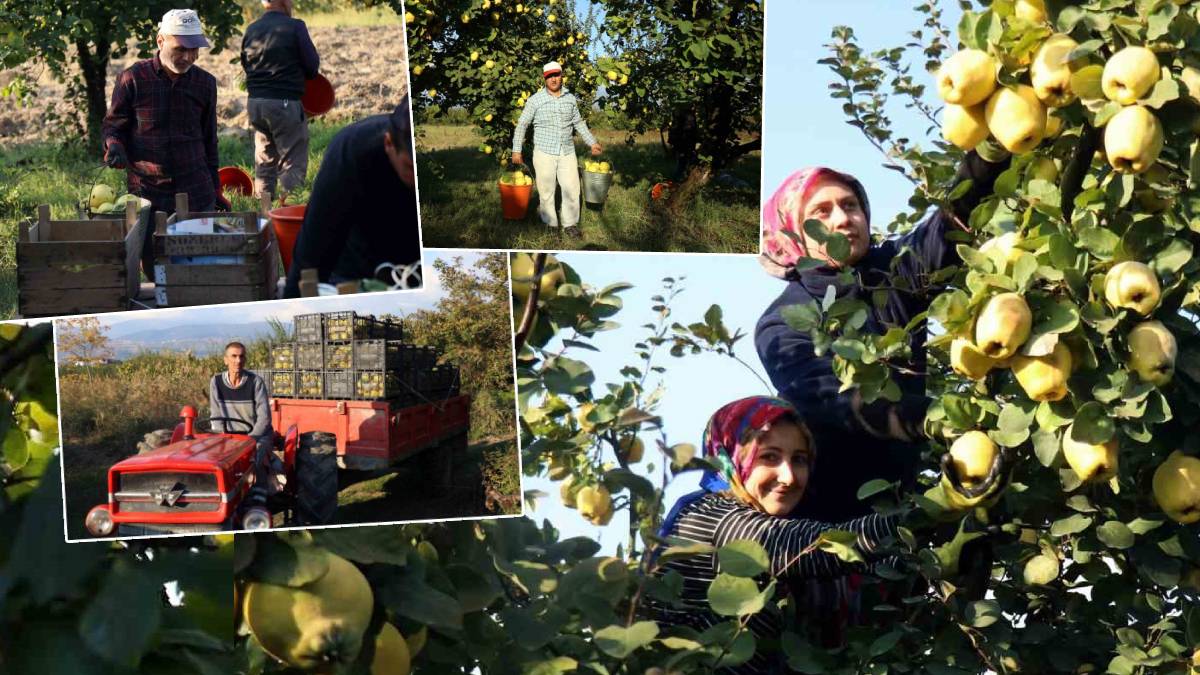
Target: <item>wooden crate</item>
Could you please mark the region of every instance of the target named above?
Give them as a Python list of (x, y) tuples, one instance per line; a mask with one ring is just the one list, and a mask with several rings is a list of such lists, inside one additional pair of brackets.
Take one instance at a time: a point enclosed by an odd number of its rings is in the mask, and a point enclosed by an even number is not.
[[(160, 261), (155, 267), (156, 304), (161, 307), (184, 306), (274, 299), (278, 278), (278, 245), (270, 225), (259, 228), (259, 214), (253, 212), (235, 213), (209, 212), (193, 213), (189, 211), (186, 194), (176, 196), (176, 213), (168, 218), (165, 213), (157, 213), (154, 241), (156, 259)], [(168, 234), (168, 226), (189, 219), (207, 217), (233, 218), (241, 221), (242, 232), (214, 234)], [(187, 262), (169, 262), (172, 257), (185, 257), (195, 259)], [(265, 197), (264, 212), (269, 205), (269, 197)]]
[(129, 201), (124, 217), (54, 221), (50, 219), (49, 205), (39, 205), (37, 223), (21, 222), (16, 251), (18, 274), (18, 310), (22, 316), (49, 316), (127, 310), (131, 298), (136, 297), (139, 281), (138, 271), (148, 213), (137, 204)]

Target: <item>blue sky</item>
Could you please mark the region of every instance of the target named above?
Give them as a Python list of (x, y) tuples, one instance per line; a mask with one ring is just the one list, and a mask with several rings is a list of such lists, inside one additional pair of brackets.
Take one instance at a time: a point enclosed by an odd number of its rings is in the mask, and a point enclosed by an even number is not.
[(431, 309), (445, 294), (432, 264), (435, 259), (450, 259), (461, 256), (465, 265), (472, 266), (482, 254), (467, 251), (427, 249), (425, 255), (424, 279), (425, 287), (419, 291), (406, 291), (391, 293), (366, 293), (353, 295), (251, 303), (235, 305), (218, 305), (194, 308), (164, 309), (147, 312), (129, 312), (100, 315), (101, 323), (111, 327), (120, 326), (123, 333), (143, 329), (153, 329), (206, 323), (221, 324), (262, 322), (273, 316), (289, 323), (293, 315), (314, 312), (352, 310), (365, 314), (404, 314), (420, 309)]
[[(856, 175), (865, 186), (872, 206), (873, 224), (882, 228), (897, 213), (903, 210), (912, 191), (909, 183), (898, 174), (882, 167), (882, 156), (857, 129), (846, 124), (841, 108), (843, 100), (830, 98), (828, 86), (837, 76), (818, 60), (831, 55), (824, 45), (831, 42), (834, 25), (851, 25), (864, 53), (903, 44), (909, 40), (908, 32), (919, 29), (924, 18), (912, 10), (913, 3), (878, 0), (841, 0), (835, 3), (812, 0), (776, 0), (766, 4), (764, 98), (763, 203), (790, 173), (806, 166), (823, 165)], [(931, 136), (916, 114), (899, 103), (888, 113), (903, 134), (929, 148)], [(926, 101), (938, 104), (932, 77), (921, 64), (913, 64), (910, 73), (917, 82), (927, 85)], [(944, 22), (953, 36), (961, 14), (955, 3), (942, 3)]]
[[(722, 305), (725, 322), (731, 332), (739, 328), (748, 335), (735, 346), (735, 352), (765, 379), (753, 345), (754, 326), (763, 309), (783, 290), (783, 283), (764, 274), (753, 256), (740, 255), (604, 253), (561, 253), (558, 258), (575, 269), (586, 284), (599, 288), (617, 281), (631, 282), (635, 287), (621, 294), (625, 308), (613, 318), (623, 326), (617, 330), (598, 334), (592, 343), (601, 351), (570, 350), (567, 355), (587, 362), (597, 374), (593, 392), (602, 397), (605, 383), (622, 381), (619, 371), (624, 365), (638, 365), (631, 345), (648, 335), (642, 325), (655, 320), (650, 297), (662, 293), (662, 277), (685, 277), (679, 284), (685, 289), (673, 303), (671, 320), (686, 324), (700, 321), (712, 303)], [(724, 403), (744, 396), (770, 393), (751, 371), (726, 357), (708, 355), (673, 358), (663, 350), (653, 362), (668, 369), (663, 378), (667, 391), (657, 412), (662, 417), (669, 444), (687, 442), (698, 445), (707, 417)], [(585, 535), (597, 537), (610, 554), (626, 538), (627, 512), (619, 512), (607, 528), (593, 527), (559, 502), (558, 485), (544, 478), (524, 478), (524, 489), (538, 489), (551, 494), (528, 514), (539, 522), (547, 517), (567, 536)], [(648, 464), (656, 465), (652, 481), (659, 485), (663, 463), (655, 443), (658, 432), (641, 434), (646, 447), (645, 459), (637, 468), (644, 472)], [(695, 488), (700, 475), (688, 474), (674, 482), (668, 492), (668, 506), (678, 496)]]

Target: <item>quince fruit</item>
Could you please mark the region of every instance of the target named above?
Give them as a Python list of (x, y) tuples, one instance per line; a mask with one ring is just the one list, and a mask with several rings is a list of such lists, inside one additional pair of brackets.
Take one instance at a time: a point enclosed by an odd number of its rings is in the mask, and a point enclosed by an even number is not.
[(1012, 370), (1019, 384), (1031, 399), (1037, 401), (1059, 401), (1067, 395), (1067, 382), (1072, 369), (1072, 360), (1070, 349), (1060, 340), (1049, 355), (1041, 356), (1027, 356), (1019, 354), (1012, 358)]
[(973, 106), (986, 100), (996, 88), (996, 61), (984, 51), (975, 49), (964, 49), (951, 56), (940, 68), (936, 76), (938, 91), (944, 102), (966, 107)]
[(1160, 387), (1165, 385), (1172, 379), (1178, 351), (1176, 340), (1170, 331), (1159, 321), (1152, 320), (1140, 323), (1131, 330), (1127, 337), (1127, 343), (1131, 354), (1128, 366), (1142, 380)]
[(1190, 524), (1200, 520), (1200, 459), (1185, 455), (1179, 451), (1174, 451), (1155, 471), (1152, 480), (1152, 488), (1155, 501), (1166, 515), (1180, 524)]
[(1107, 159), (1116, 172), (1138, 174), (1149, 170), (1157, 161), (1164, 145), (1163, 128), (1157, 117), (1148, 109), (1139, 105), (1131, 105), (1124, 108), (1111, 118), (1105, 128), (1104, 137), (1104, 145)]
[(1130, 309), (1143, 316), (1148, 316), (1158, 305), (1161, 295), (1161, 285), (1153, 269), (1144, 263), (1136, 261), (1124, 261), (1113, 266), (1105, 276), (1104, 293), (1106, 301), (1115, 309)]
[(1144, 96), (1160, 78), (1160, 67), (1156, 54), (1148, 48), (1140, 46), (1128, 46), (1116, 53), (1105, 63), (1101, 81), (1101, 87), (1106, 97), (1123, 105), (1131, 105)]
[(1029, 337), (1032, 323), (1032, 317), (1029, 307), (1021, 295), (1009, 292), (999, 294), (988, 300), (976, 320), (975, 331), (975, 345), (984, 354), (993, 359), (1002, 360), (1013, 356)]
[(1065, 431), (1062, 441), (1062, 450), (1068, 465), (1083, 482), (1104, 482), (1115, 476), (1118, 470), (1118, 440), (1115, 436), (1105, 443), (1093, 444), (1073, 439), (1073, 423)]
[(1041, 103), (1032, 87), (1022, 84), (1015, 87), (1002, 87), (996, 90), (988, 100), (985, 109), (985, 120), (992, 135), (1005, 149), (1014, 154), (1022, 154), (1035, 148), (1044, 138), (1047, 114), (1045, 106)]

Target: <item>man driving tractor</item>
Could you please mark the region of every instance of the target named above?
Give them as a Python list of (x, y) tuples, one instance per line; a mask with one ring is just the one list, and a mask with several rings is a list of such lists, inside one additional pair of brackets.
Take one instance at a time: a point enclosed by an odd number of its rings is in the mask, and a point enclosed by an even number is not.
[(246, 350), (242, 343), (236, 341), (228, 343), (224, 350), (224, 362), (227, 368), (226, 372), (215, 374), (210, 383), (210, 412), (213, 433), (245, 433), (256, 440), (257, 446), (255, 461), (255, 483), (261, 486), (267, 486), (267, 462), (272, 456), (274, 436), (269, 405), (269, 394), (265, 381), (253, 372), (245, 370)]

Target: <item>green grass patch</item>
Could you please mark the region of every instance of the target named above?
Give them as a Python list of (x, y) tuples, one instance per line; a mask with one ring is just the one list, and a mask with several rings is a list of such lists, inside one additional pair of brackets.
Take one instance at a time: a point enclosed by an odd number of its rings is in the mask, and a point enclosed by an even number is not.
[(614, 181), (603, 206), (582, 205), (580, 223), (583, 239), (566, 238), (542, 224), (537, 214), (537, 191), (524, 220), (503, 220), (497, 183), (502, 169), (495, 156), (478, 151), (482, 140), (472, 125), (425, 124), (419, 126), (418, 155), (419, 181), (424, 245), (434, 247), (727, 252), (756, 252), (758, 248), (760, 153), (748, 155), (703, 189), (682, 218), (671, 219), (649, 198), (653, 184), (667, 179), (675, 169), (674, 161), (664, 152), (657, 135), (642, 135), (632, 146), (625, 144), (625, 131), (594, 130), (614, 170)]
[[(36, 218), (38, 205), (50, 204), (52, 219), (78, 219), (78, 205), (86, 199), (95, 183), (106, 183), (121, 195), (126, 191), (125, 172), (103, 167), (98, 158), (87, 153), (81, 144), (66, 145), (47, 142), (37, 142), (6, 147), (0, 155), (0, 241), (15, 242), (19, 233), (19, 222)], [(305, 184), (288, 199), (294, 203), (306, 203), (325, 150), (334, 136), (346, 123), (328, 123), (315, 119), (310, 125), (309, 161)], [(0, 319), (13, 318), (17, 312), (15, 245), (0, 246)], [(221, 166), (238, 165), (253, 176), (253, 137), (247, 133), (220, 137), (218, 150)], [(235, 196), (232, 200), (235, 210), (257, 210), (257, 201), (250, 197)]]
[(297, 13), (296, 17), (304, 20), (309, 27), (340, 27), (403, 26), (402, 18), (389, 8), (378, 8), (360, 10), (349, 8), (345, 8), (336, 10), (310, 13)]

